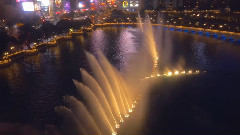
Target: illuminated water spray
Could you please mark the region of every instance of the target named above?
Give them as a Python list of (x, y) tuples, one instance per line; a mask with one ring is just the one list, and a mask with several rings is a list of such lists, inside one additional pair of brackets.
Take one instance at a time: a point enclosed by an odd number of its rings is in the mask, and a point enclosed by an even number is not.
[[(73, 81), (79, 95), (79, 97), (67, 96), (63, 97), (67, 107), (61, 106), (55, 108), (56, 112), (64, 117), (68, 130), (66, 131), (68, 135), (116, 135), (118, 129), (124, 121), (124, 119), (127, 119), (134, 110), (135, 107), (139, 100), (141, 100), (141, 93), (137, 93), (138, 97), (131, 93), (133, 90), (131, 86), (131, 90), (128, 82), (127, 84), (119, 71), (112, 66), (104, 55), (100, 52), (98, 52), (98, 60), (91, 53), (85, 52), (92, 74), (89, 74), (85, 69), (79, 69), (82, 77), (82, 82), (74, 80)], [(152, 26), (150, 17), (147, 15), (144, 25), (142, 24), (140, 14), (138, 14), (139, 21), (140, 23), (140, 27), (144, 34), (145, 40), (145, 46), (152, 60), (153, 66), (151, 74), (143, 79), (141, 80), (147, 80), (147, 79), (165, 76), (168, 77), (172, 76), (187, 75), (198, 74), (201, 72), (198, 70), (195, 71), (191, 70), (187, 71), (181, 70), (169, 71), (163, 74), (157, 73), (157, 69), (159, 57), (157, 51), (156, 44), (154, 38)], [(139, 81), (140, 78), (135, 78)]]
[(75, 80), (73, 80), (76, 88), (79, 95), (83, 101), (79, 101), (76, 97), (68, 96), (64, 97), (64, 101), (65, 101), (68, 107), (56, 107), (56, 112), (62, 115), (66, 118), (71, 117), (71, 121), (73, 126), (79, 128), (78, 132), (84, 135), (117, 135), (116, 129), (120, 127), (120, 123), (124, 122), (124, 119), (128, 118), (133, 110), (137, 102), (131, 102), (134, 100), (133, 96), (129, 92), (129, 88), (120, 74), (108, 61), (104, 55), (100, 51), (98, 54), (99, 62), (91, 53), (85, 52), (88, 61), (90, 66), (93, 73), (93, 76), (89, 74), (86, 70), (80, 69), (81, 74), (83, 82), (79, 82)]
[(154, 38), (152, 26), (150, 17), (147, 14), (146, 18), (143, 31), (144, 31), (145, 39), (145, 44), (148, 51), (151, 56), (153, 64), (152, 74), (155, 74), (157, 69), (158, 61), (159, 57), (157, 51), (156, 44)]
[(139, 11), (138, 14), (138, 20), (141, 31), (143, 32), (143, 26), (141, 17)]

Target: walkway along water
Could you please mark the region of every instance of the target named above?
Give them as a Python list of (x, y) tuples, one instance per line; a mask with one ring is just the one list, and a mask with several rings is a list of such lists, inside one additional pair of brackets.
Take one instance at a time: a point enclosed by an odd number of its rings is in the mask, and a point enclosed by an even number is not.
[(5, 53), (5, 57), (4, 55), (1, 62), (0, 60), (0, 68), (6, 67), (11, 65), (14, 61), (15, 60), (18, 58), (26, 56), (31, 56), (37, 54), (40, 48), (47, 46), (49, 47), (56, 46), (58, 42), (60, 42), (66, 40), (71, 40), (73, 37), (83, 35), (87, 32), (91, 32), (92, 31), (92, 27), (89, 28), (79, 30), (76, 32), (70, 31), (66, 36), (62, 35), (55, 36), (51, 41), (46, 41), (42, 43), (36, 44), (38, 43), (34, 43), (34, 46), (29, 49), (25, 50), (18, 51), (11, 54)]

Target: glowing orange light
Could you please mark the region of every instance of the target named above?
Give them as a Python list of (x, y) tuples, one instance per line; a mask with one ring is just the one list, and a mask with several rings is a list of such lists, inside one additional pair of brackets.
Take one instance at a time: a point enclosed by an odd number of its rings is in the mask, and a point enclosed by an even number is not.
[(179, 71), (175, 71), (175, 75), (178, 75), (179, 73)]
[(168, 72), (168, 76), (171, 76), (172, 74), (172, 72)]

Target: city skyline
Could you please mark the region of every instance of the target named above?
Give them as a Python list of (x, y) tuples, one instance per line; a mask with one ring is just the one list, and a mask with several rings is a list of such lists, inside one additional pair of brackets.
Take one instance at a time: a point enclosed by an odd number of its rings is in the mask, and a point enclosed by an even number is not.
[(239, 105), (240, 101), (239, 81), (240, 71), (240, 15), (239, 0), (0, 0), (0, 130), (0, 134), (9, 135), (166, 135), (240, 135), (239, 125), (240, 117)]

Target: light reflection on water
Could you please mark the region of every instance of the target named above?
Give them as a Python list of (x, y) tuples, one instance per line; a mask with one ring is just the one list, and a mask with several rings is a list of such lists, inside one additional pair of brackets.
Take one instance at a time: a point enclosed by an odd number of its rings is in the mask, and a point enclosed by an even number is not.
[(105, 32), (101, 29), (97, 29), (99, 30), (94, 31), (92, 35), (91, 42), (92, 43), (91, 47), (91, 51), (96, 55), (98, 50), (103, 51), (104, 49), (104, 45), (107, 43), (105, 43), (107, 40), (107, 36)]
[(206, 69), (209, 64), (208, 56), (207, 58), (205, 51), (206, 53), (206, 44), (205, 44), (201, 42), (196, 42), (198, 43), (193, 43), (193, 56), (195, 57), (196, 67), (201, 67), (201, 69)]
[[(1, 107), (0, 116), (0, 121), (6, 120), (21, 121), (47, 123), (54, 123), (56, 119), (55, 113), (53, 108), (62, 103), (62, 96), (68, 94), (74, 94), (75, 89), (71, 79), (81, 79), (79, 71), (79, 68), (87, 68), (88, 65), (84, 55), (84, 49), (96, 54), (98, 50), (102, 51), (116, 68), (122, 71), (127, 68), (129, 58), (136, 53), (143, 40), (141, 32), (134, 28), (100, 28), (85, 36), (87, 37), (81, 36), (71, 41), (60, 43), (58, 47), (49, 48), (37, 55), (25, 58), (13, 64), (9, 67), (4, 69), (0, 69), (0, 103)], [(235, 70), (240, 66), (235, 62), (240, 61), (239, 48), (227, 43), (218, 41), (214, 39), (202, 37), (195, 35), (177, 32), (168, 32), (167, 35), (163, 35), (164, 39), (158, 38), (156, 41), (160, 52), (160, 65), (168, 66), (171, 68), (176, 68), (180, 65), (184, 68), (195, 68), (205, 70), (213, 69), (217, 67), (223, 70)], [(157, 33), (154, 38), (158, 37)]]

